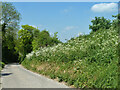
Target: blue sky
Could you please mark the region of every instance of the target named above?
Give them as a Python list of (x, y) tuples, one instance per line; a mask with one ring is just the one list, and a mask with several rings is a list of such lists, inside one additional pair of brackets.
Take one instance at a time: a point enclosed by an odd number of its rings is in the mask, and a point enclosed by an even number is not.
[(88, 33), (92, 30), (89, 30), (89, 25), (91, 24), (91, 20), (94, 19), (95, 16), (103, 16), (108, 19), (109, 19), (113, 20), (112, 15), (116, 15), (118, 12), (117, 8), (117, 4), (116, 3), (112, 3), (94, 2), (91, 3), (91, 2), (54, 2), (13, 2), (13, 4), (16, 8), (21, 14), (22, 18), (20, 24), (20, 25), (24, 25), (26, 24), (31, 25), (40, 29), (40, 31), (45, 29), (49, 31), (51, 35), (52, 34), (55, 32), (58, 32), (58, 37), (61, 41), (65, 42), (65, 39), (69, 39), (68, 40), (72, 37), (74, 37), (78, 36), (79, 33), (90, 34)]

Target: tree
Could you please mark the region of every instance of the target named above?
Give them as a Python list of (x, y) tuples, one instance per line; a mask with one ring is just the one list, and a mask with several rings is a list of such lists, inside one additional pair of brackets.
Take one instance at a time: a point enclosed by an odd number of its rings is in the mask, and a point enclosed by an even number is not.
[(20, 14), (11, 3), (4, 2), (3, 4), (2, 2), (2, 18), (1, 16), (0, 20), (2, 23), (2, 27), (3, 35), (4, 35), (6, 31), (7, 31), (9, 27), (12, 28), (14, 29), (12, 30), (17, 30), (20, 19), (21, 19)]
[[(111, 16), (115, 18), (112, 23), (113, 27), (116, 28), (117, 26), (119, 29), (120, 26), (120, 14), (116, 15), (113, 15)], [(118, 26), (119, 26), (119, 27), (118, 27)]]
[(36, 29), (33, 31), (33, 38), (37, 38), (39, 36), (40, 30)]
[(103, 17), (95, 17), (95, 19), (91, 21), (92, 23), (92, 25), (89, 25), (89, 29), (92, 29), (93, 32), (95, 32), (101, 28), (104, 29), (109, 29), (111, 26), (111, 22), (108, 18), (108, 20)]
[(37, 50), (38, 48), (43, 47), (50, 45), (51, 40), (49, 32), (45, 30), (42, 31), (38, 33), (38, 34), (34, 39), (32, 43), (33, 49), (33, 50)]
[(14, 48), (15, 44), (16, 36), (16, 32), (18, 29), (19, 24), (18, 26), (20, 19), (21, 19), (20, 14), (16, 9), (11, 3), (4, 2), (3, 4), (2, 2), (2, 17), (1, 15), (0, 19), (2, 30), (2, 60), (7, 63), (8, 62), (16, 61), (18, 56)]
[(33, 35), (33, 31), (37, 29), (33, 27), (28, 25), (22, 25), (22, 29), (18, 31), (18, 41), (16, 43), (16, 47), (15, 48), (19, 54), (19, 57), (22, 61), (26, 55), (27, 54), (31, 52), (32, 51), (32, 47)]
[(54, 35), (55, 36), (51, 37), (48, 31), (44, 30), (40, 32), (39, 31), (35, 31), (40, 33), (35, 33), (37, 34), (36, 37), (35, 36), (32, 43), (33, 49), (34, 50), (36, 50), (41, 47), (53, 46), (55, 44), (62, 43), (60, 42), (62, 41), (58, 40), (57, 35), (58, 32), (54, 33)]
[(58, 32), (55, 32), (53, 38), (52, 36), (52, 40), (51, 45), (58, 44), (59, 43), (63, 43), (59, 40), (58, 40), (57, 36)]

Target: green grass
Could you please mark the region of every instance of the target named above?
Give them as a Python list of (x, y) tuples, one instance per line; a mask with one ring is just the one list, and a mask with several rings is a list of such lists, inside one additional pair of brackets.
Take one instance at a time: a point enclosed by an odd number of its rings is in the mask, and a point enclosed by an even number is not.
[(79, 88), (117, 88), (118, 86), (118, 40), (118, 30), (111, 27), (110, 29), (106, 30), (98, 30), (97, 32), (93, 32), (88, 35), (82, 35), (78, 37), (73, 40), (69, 40), (69, 42), (63, 44), (59, 44), (55, 46), (51, 47), (47, 47), (39, 49), (38, 51), (34, 51), (27, 55), (25, 59), (22, 63), (22, 65), (28, 69), (33, 71), (47, 76), (53, 79), (56, 79), (61, 82), (63, 81), (67, 83), (69, 85), (74, 85), (74, 87)]

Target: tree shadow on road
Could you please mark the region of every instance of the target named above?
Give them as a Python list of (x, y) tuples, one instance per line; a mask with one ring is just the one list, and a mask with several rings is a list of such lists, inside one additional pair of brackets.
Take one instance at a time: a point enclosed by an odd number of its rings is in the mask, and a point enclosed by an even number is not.
[(4, 73), (0, 74), (0, 76), (7, 76), (13, 74), (11, 73)]

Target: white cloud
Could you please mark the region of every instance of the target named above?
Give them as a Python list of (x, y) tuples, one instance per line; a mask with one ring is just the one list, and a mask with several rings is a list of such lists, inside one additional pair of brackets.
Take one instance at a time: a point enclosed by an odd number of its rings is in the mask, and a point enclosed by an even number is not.
[(63, 29), (66, 31), (73, 30), (79, 28), (76, 26), (68, 26)]
[(118, 4), (116, 3), (99, 3), (101, 4), (96, 4), (92, 6), (91, 10), (95, 12), (117, 12), (118, 10)]

